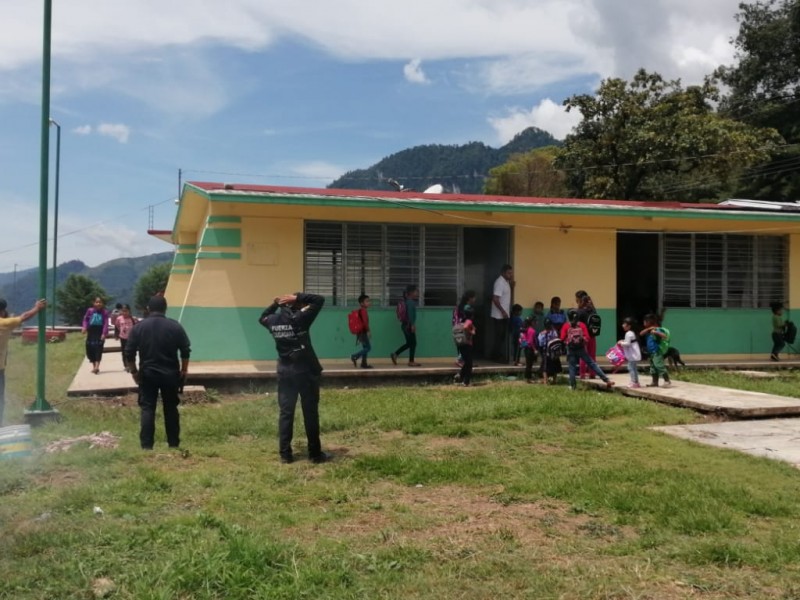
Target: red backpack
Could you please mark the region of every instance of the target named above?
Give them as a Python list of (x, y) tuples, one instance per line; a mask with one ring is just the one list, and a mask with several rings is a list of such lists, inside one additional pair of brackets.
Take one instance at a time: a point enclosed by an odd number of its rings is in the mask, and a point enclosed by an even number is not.
[(568, 327), (566, 338), (567, 346), (572, 349), (584, 348), (586, 342), (583, 330), (578, 323), (577, 325)]
[(360, 309), (355, 309), (348, 314), (348, 323), (349, 329), (352, 334), (357, 335), (363, 333), (364, 329), (364, 325), (360, 315)]

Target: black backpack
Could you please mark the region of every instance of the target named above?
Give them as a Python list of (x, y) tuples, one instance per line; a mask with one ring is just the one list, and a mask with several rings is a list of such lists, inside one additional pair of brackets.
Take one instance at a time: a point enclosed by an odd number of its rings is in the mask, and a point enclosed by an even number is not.
[(600, 335), (602, 323), (600, 315), (596, 313), (593, 313), (588, 316), (586, 324), (591, 337), (597, 337)]
[(559, 338), (554, 338), (548, 342), (546, 348), (546, 352), (548, 359), (554, 360), (566, 354), (566, 350), (564, 342)]
[(795, 324), (791, 321), (787, 321), (784, 325), (784, 341), (788, 344), (794, 344), (797, 334), (797, 328)]

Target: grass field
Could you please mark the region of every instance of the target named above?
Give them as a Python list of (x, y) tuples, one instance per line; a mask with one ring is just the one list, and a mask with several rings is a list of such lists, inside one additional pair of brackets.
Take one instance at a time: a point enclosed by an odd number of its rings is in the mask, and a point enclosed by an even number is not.
[[(800, 598), (800, 473), (785, 464), (694, 444), (648, 430), (649, 426), (702, 422), (700, 414), (612, 394), (489, 380), (468, 390), (441, 386), (323, 390), (321, 411), (323, 445), (337, 455), (334, 463), (281, 465), (277, 460), (275, 395), (266, 389), (230, 396), (212, 394), (215, 402), (182, 407), (184, 449), (168, 452), (159, 426), (156, 452), (138, 450), (138, 411), (132, 399), (66, 399), (65, 390), (83, 357), (80, 337), (48, 348), (48, 398), (62, 413), (63, 421), (34, 430), (35, 457), (0, 463), (0, 598), (250, 599), (259, 598), (577, 598)], [(34, 395), (35, 349), (13, 342), (8, 369), (7, 422), (20, 422), (23, 407)], [(788, 371), (777, 381), (752, 381), (726, 373), (686, 373), (694, 381), (796, 394), (800, 378)], [(42, 448), (52, 440), (108, 430), (121, 438), (118, 449), (78, 447), (62, 453), (43, 453)], [(296, 433), (296, 454), (302, 454), (303, 430)]]

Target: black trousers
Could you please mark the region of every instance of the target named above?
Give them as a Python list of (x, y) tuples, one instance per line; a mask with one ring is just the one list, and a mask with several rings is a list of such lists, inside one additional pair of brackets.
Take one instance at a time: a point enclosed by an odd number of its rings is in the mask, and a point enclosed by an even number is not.
[(417, 346), (416, 333), (411, 331), (410, 327), (402, 326), (402, 331), (405, 338), (405, 344), (398, 348), (393, 354), (400, 356), (399, 355), (407, 349), (409, 350), (409, 362), (414, 362), (416, 346)]
[(179, 375), (147, 375), (141, 373), (140, 378), (138, 403), (140, 407), (140, 444), (143, 449), (152, 449), (154, 445), (155, 422), (159, 391), (161, 393), (167, 442), (170, 447), (179, 447), (180, 441), (180, 418), (178, 408), (180, 400), (178, 395)]
[(319, 457), (322, 452), (321, 448), (318, 406), (319, 402), (319, 376), (304, 373), (299, 375), (279, 376), (278, 381), (279, 427), (279, 450), (281, 457), (292, 458), (292, 444), (296, 404), (299, 396), (302, 410), (308, 445), (308, 453), (310, 458)]
[(533, 376), (533, 366), (536, 357), (536, 353), (534, 349), (527, 346), (524, 350), (526, 362), (524, 376), (526, 380), (531, 380)]
[(460, 379), (463, 384), (470, 386), (473, 369), (473, 345), (469, 344), (463, 344), (458, 346), (458, 350), (460, 354), (463, 364), (460, 371)]
[(509, 319), (501, 319), (491, 318), (493, 329), (492, 333), (493, 339), (492, 354), (491, 352), (492, 359), (498, 362), (505, 363), (509, 363)]

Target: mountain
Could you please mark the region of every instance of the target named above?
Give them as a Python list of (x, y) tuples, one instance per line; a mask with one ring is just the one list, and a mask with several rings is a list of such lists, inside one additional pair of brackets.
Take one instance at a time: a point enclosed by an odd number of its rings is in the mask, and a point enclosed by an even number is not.
[[(79, 260), (75, 260), (63, 263), (57, 268), (57, 285), (59, 285), (71, 274), (81, 274), (98, 282), (111, 298), (112, 303), (127, 303), (133, 305), (133, 288), (140, 277), (149, 269), (156, 264), (173, 262), (174, 253), (170, 251), (134, 258), (122, 258), (109, 261), (94, 267), (89, 267)], [(7, 299), (11, 311), (17, 314), (29, 308), (39, 296), (38, 268), (17, 271), (15, 279), (14, 273), (0, 273), (0, 297)], [(47, 299), (52, 301), (52, 268), (47, 270)]]
[(384, 189), (394, 189), (387, 179), (392, 178), (405, 187), (421, 191), (434, 184), (442, 184), (446, 192), (477, 194), (483, 193), (485, 180), (490, 169), (505, 163), (512, 154), (526, 152), (541, 147), (562, 144), (546, 131), (531, 127), (521, 132), (505, 145), (496, 149), (479, 142), (472, 142), (462, 145), (423, 145), (400, 151), (385, 158), (368, 168), (350, 171), (330, 184), (328, 188), (373, 190)]

